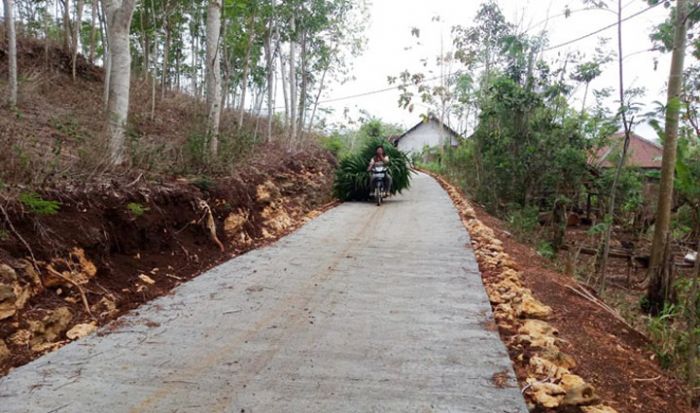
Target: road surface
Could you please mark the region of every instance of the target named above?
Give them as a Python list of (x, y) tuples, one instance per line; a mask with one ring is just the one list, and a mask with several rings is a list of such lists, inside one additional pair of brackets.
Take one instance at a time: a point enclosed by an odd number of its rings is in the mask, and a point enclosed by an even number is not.
[[(16, 370), (0, 380), (0, 411), (7, 412), (144, 412), (233, 412), (258, 413), (281, 412), (460, 412), (511, 413), (528, 411), (515, 381), (507, 350), (492, 327), (492, 316), (467, 234), (447, 194), (429, 176), (417, 175), (411, 190), (378, 208), (368, 203), (347, 203), (333, 209), (273, 245), (242, 255), (177, 288), (171, 295), (153, 301), (95, 335), (79, 340)], [(508, 377), (506, 385), (497, 386), (495, 377)]]

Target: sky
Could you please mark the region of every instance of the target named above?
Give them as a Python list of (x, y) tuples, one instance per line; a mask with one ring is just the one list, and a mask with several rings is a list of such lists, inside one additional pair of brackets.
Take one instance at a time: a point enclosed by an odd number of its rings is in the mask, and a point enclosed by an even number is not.
[[(340, 99), (323, 105), (334, 110), (331, 120), (340, 123), (345, 121), (342, 115), (347, 107), (356, 117), (360, 108), (383, 120), (408, 128), (420, 120), (420, 115), (428, 110), (417, 105), (413, 113), (398, 107), (399, 91), (392, 90), (349, 99), (344, 97), (390, 88), (386, 76), (395, 76), (405, 70), (415, 72), (427, 70), (421, 64), (422, 57), (433, 59), (440, 53), (441, 37), (446, 52), (450, 47), (450, 28), (454, 25), (472, 26), (481, 0), (373, 0), (370, 6), (371, 19), (366, 34), (368, 41), (365, 52), (354, 60), (354, 80), (341, 85), (334, 85), (324, 99)], [(509, 21), (536, 34), (546, 27), (550, 46), (558, 45), (592, 32), (616, 22), (616, 13), (597, 10), (575, 11), (582, 9), (581, 0), (499, 0), (498, 4)], [(669, 10), (659, 6), (623, 23), (623, 50), (626, 88), (644, 87), (647, 95), (639, 100), (650, 107), (655, 100), (665, 101), (665, 87), (669, 72), (671, 55), (648, 51), (652, 46), (649, 35), (655, 25), (665, 20)], [(614, 27), (599, 34), (558, 49), (545, 52), (544, 59), (554, 61), (569, 51), (580, 51), (592, 58), (600, 37), (610, 38), (607, 48), (616, 51), (617, 33)], [(603, 74), (592, 82), (590, 90), (613, 87), (617, 97), (618, 65), (614, 62), (605, 66)], [(623, 18), (648, 8), (648, 3), (643, 0), (623, 0)], [(641, 124), (634, 130), (651, 141), (656, 139), (655, 132), (647, 125)], [(412, 27), (420, 28), (420, 39), (411, 36)], [(575, 108), (579, 106), (583, 88), (576, 92)], [(567, 18), (562, 15), (567, 4), (573, 13)], [(615, 110), (617, 104), (611, 99), (609, 103), (611, 110)], [(548, 24), (540, 24), (550, 16)], [(440, 18), (440, 22), (432, 21), (436, 16)], [(594, 100), (589, 96), (589, 105)]]

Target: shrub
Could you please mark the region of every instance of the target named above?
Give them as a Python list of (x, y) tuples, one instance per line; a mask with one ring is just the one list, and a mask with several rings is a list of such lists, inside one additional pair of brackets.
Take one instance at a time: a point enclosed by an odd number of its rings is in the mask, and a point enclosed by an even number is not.
[(44, 199), (38, 194), (34, 192), (26, 192), (19, 195), (19, 201), (31, 212), (38, 215), (53, 215), (58, 213), (61, 204), (57, 201)]
[(135, 202), (131, 202), (127, 204), (127, 210), (135, 217), (139, 217), (145, 214), (149, 209), (149, 208), (144, 206), (143, 204)]
[(370, 176), (367, 167), (378, 146), (382, 146), (390, 159), (388, 168), (393, 180), (391, 194), (399, 193), (410, 186), (410, 176), (411, 172), (407, 157), (389, 142), (380, 138), (372, 138), (366, 142), (359, 153), (346, 156), (340, 162), (336, 174), (334, 186), (334, 193), (340, 200), (366, 200), (369, 196), (369, 182)]

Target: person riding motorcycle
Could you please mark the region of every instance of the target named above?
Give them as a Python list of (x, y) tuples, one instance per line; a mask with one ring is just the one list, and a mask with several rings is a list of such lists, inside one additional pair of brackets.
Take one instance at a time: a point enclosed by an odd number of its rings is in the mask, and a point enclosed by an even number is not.
[[(381, 145), (376, 148), (375, 154), (370, 161), (368, 166), (367, 171), (371, 171), (374, 167), (386, 167), (388, 168), (389, 158), (385, 153), (384, 149)], [(390, 193), (392, 182), (392, 178), (389, 173), (388, 169), (384, 175), (384, 186), (386, 194)], [(374, 178), (370, 177), (370, 188), (374, 188)]]

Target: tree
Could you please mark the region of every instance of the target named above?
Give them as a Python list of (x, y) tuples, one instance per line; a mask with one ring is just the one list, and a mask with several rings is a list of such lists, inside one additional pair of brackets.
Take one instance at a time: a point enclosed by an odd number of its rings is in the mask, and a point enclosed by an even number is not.
[(8, 66), (9, 84), (7, 100), (9, 104), (13, 107), (17, 105), (18, 86), (17, 75), (16, 37), (15, 34), (15, 25), (13, 13), (13, 0), (3, 0), (5, 21), (7, 39), (8, 49)]
[(221, 18), (222, 0), (209, 0), (206, 25), (206, 81), (208, 117), (208, 126), (207, 133), (209, 141), (209, 150), (212, 157), (217, 155), (218, 151), (219, 130), (221, 107), (221, 90), (220, 45)]
[(124, 150), (126, 123), (128, 118), (131, 65), (131, 55), (129, 38), (131, 21), (136, 0), (104, 0), (109, 47), (109, 90), (107, 102), (107, 109), (110, 159), (113, 165), (121, 164), (124, 160)]
[(672, 61), (669, 78), (665, 121), (664, 144), (658, 203), (651, 254), (650, 266), (648, 275), (649, 279), (647, 294), (647, 300), (650, 312), (657, 312), (662, 310), (669, 293), (667, 286), (666, 277), (671, 276), (665, 271), (664, 252), (667, 248), (673, 197), (674, 170), (676, 162), (677, 142), (681, 103), (680, 99), (683, 82), (683, 70), (686, 46), (687, 18), (688, 13), (687, 0), (678, 0), (675, 11), (675, 32), (673, 44)]

